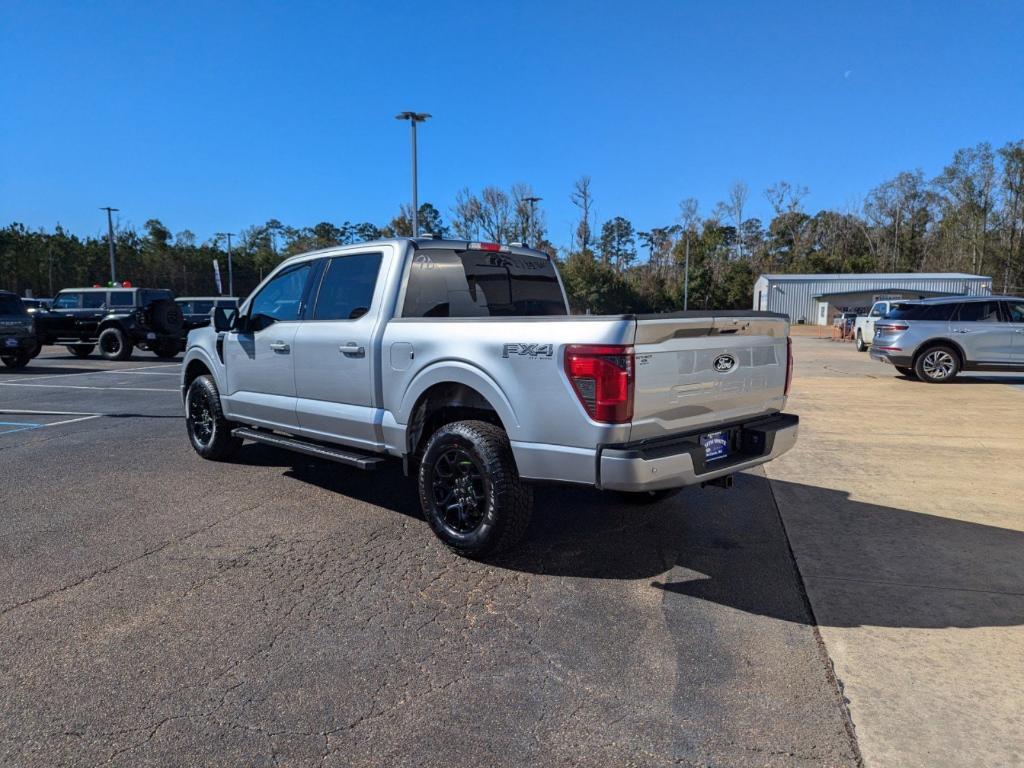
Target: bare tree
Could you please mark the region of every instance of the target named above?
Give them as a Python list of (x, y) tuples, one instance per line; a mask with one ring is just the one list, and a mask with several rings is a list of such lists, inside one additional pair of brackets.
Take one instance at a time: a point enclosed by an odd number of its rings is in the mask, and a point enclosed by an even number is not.
[(743, 258), (743, 240), (742, 236), (744, 219), (743, 214), (749, 191), (746, 183), (741, 180), (737, 180), (731, 185), (726, 209), (728, 215), (736, 228), (737, 236), (736, 240), (738, 256)]
[(590, 176), (584, 175), (575, 182), (573, 191), (570, 198), (572, 203), (579, 209), (579, 218), (575, 230), (573, 248), (582, 253), (592, 254), (591, 245), (593, 238), (593, 226), (592, 219), (593, 197), (590, 189), (591, 181)]
[(466, 187), (456, 193), (456, 203), (452, 210), (452, 228), (459, 237), (465, 240), (477, 240), (479, 236), (482, 207), (481, 201)]
[(510, 242), (513, 222), (513, 211), (511, 199), (506, 192), (497, 187), (489, 186), (482, 190), (480, 198), (480, 213), (479, 217), (480, 227), (486, 237), (492, 242), (501, 243)]
[(965, 250), (970, 250), (970, 271), (978, 275), (983, 272), (988, 251), (990, 226), (993, 218), (995, 199), (995, 173), (994, 156), (990, 145), (983, 142), (975, 147), (957, 150), (952, 161), (934, 181), (935, 187), (942, 196), (944, 217), (954, 226), (949, 230), (957, 235), (952, 243), (954, 256)]
[(1024, 140), (1007, 144), (998, 150), (1002, 163), (1001, 185), (1002, 193), (1002, 228), (1005, 244), (1003, 279), (1003, 292), (1008, 293), (1022, 290), (1020, 280), (1024, 273)]

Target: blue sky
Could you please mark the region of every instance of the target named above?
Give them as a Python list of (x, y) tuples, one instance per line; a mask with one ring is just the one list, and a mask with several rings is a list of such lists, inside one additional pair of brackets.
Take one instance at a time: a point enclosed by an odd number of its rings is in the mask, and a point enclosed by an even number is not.
[(933, 176), (960, 146), (1024, 139), (1024, 2), (869, 2), (784, 4), (759, 2), (421, 2), (345, 3), (56, 2), (7, 0), (0, 7), (0, 152), (0, 225), (13, 221), (50, 229), (58, 222), (81, 235), (104, 232), (102, 205), (117, 205), (124, 225), (158, 217), (173, 231), (190, 228), (202, 239), (275, 217), (294, 225), (346, 220), (386, 223), (409, 196), (408, 127), (392, 117), (406, 108), (434, 113), (420, 133), (420, 199), (434, 202), (446, 217), (457, 190), (525, 181), (542, 197), (553, 242), (567, 243), (573, 214), (569, 196), (574, 178), (591, 175), (599, 219), (625, 215), (641, 229), (673, 222), (682, 197), (697, 197), (706, 213), (737, 178), (750, 186), (749, 214), (768, 217), (762, 189), (782, 178), (811, 188), (806, 207), (853, 208), (871, 187), (903, 170), (919, 167)]

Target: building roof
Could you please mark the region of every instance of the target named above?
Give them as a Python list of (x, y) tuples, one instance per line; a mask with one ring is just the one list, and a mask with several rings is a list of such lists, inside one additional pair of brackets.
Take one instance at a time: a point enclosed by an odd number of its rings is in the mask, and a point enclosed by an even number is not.
[(961, 273), (848, 273), (826, 274), (763, 274), (759, 277), (772, 281), (804, 281), (827, 280), (883, 280), (948, 279), (992, 280), (991, 277)]

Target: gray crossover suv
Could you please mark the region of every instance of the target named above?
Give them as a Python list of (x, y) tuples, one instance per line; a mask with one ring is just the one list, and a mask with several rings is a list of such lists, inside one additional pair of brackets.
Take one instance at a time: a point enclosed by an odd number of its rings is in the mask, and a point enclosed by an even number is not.
[(937, 383), (951, 381), (959, 372), (968, 370), (991, 371), (1024, 370), (1024, 298), (1004, 296), (949, 297), (898, 303), (876, 324), (870, 357), (891, 364), (904, 376), (915, 376), (923, 381)]

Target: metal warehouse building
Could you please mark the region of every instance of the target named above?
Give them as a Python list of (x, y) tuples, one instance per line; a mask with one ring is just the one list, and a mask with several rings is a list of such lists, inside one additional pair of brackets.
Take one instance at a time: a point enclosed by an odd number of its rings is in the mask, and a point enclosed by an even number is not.
[(788, 314), (792, 323), (828, 325), (838, 313), (848, 311), (866, 314), (872, 303), (882, 299), (912, 299), (951, 295), (991, 295), (992, 279), (984, 276), (956, 273), (879, 273), (875, 274), (763, 274), (754, 284), (753, 309)]

